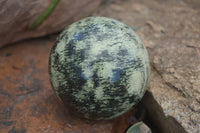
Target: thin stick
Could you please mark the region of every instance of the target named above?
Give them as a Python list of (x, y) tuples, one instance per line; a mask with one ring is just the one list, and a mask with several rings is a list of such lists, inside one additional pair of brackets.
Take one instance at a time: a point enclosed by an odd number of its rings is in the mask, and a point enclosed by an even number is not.
[(41, 24), (51, 13), (59, 2), (61, 0), (53, 0), (53, 1), (47, 8), (40, 16), (35, 22), (28, 27), (29, 30), (31, 30), (35, 28)]

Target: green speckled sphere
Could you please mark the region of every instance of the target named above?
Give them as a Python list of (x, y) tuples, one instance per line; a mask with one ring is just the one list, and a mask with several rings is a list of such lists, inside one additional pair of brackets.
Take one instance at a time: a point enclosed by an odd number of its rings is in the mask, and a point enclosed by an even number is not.
[(51, 51), (49, 61), (49, 67), (50, 79), (54, 90), (59, 99), (73, 112), (81, 117), (98, 120), (105, 119), (111, 119), (123, 114), (132, 108), (136, 104), (140, 101), (143, 96), (149, 79), (150, 69), (148, 55), (145, 47), (133, 30), (124, 24), (114, 19), (102, 17), (88, 17), (72, 24), (59, 35)]

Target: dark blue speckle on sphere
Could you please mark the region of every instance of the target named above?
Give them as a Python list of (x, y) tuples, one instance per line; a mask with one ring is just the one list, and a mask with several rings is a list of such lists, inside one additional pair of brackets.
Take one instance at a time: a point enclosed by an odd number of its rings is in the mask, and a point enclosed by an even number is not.
[(115, 82), (119, 80), (120, 78), (120, 74), (121, 76), (122, 70), (120, 69), (114, 69), (116, 70), (112, 70), (112, 74), (113, 73), (111, 78), (109, 79), (113, 82)]

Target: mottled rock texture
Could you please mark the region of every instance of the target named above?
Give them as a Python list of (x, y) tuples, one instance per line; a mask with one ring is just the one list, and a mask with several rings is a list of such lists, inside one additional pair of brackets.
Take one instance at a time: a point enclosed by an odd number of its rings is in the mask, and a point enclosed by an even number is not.
[(33, 22), (37, 20), (37, 19), (51, 3), (54, 0), (28, 0), (24, 1), (20, 0), (0, 0), (0, 47), (1, 47), (9, 43), (12, 43), (21, 40), (29, 38), (38, 37), (46, 35), (52, 33), (57, 32), (61, 30), (69, 24), (83, 17), (90, 15), (100, 4), (102, 0), (60, 0), (60, 1), (57, 6), (47, 19), (38, 27), (37, 28), (32, 30), (28, 30), (28, 28)]
[(49, 62), (50, 77), (52, 85), (57, 95), (65, 105), (69, 107), (75, 113), (82, 117), (92, 119), (111, 119), (123, 114), (128, 111), (141, 100), (145, 92), (149, 77), (150, 71), (149, 58), (146, 49), (141, 41), (134, 31), (126, 25), (114, 19), (103, 17), (88, 17), (72, 24), (59, 35), (52, 49)]
[(143, 0), (131, 0), (123, 2), (115, 2), (97, 12), (97, 15), (102, 15), (115, 18), (122, 21), (135, 29), (148, 49), (150, 57), (151, 67), (152, 68), (149, 87), (149, 92), (143, 101), (148, 110), (152, 120), (155, 120), (162, 133), (186, 132), (193, 133), (200, 133), (200, 38), (200, 8), (199, 10), (200, 4), (197, 0), (190, 1), (186, 0), (173, 1), (173, 0), (166, 1), (162, 0), (151, 0), (147, 1)]

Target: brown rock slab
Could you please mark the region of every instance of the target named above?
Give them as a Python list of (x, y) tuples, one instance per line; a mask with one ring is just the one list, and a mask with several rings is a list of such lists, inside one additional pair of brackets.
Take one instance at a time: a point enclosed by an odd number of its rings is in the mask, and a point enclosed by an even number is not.
[(198, 0), (195, 0), (188, 2), (188, 0), (182, 0), (178, 1), (170, 0), (166, 1), (162, 0), (131, 0), (127, 1), (115, 2), (114, 3), (106, 6), (95, 14), (115, 18), (125, 23), (131, 27), (137, 27), (137, 33), (148, 49), (151, 65), (151, 76), (147, 95), (143, 98), (143, 103), (149, 113), (150, 117), (156, 124), (161, 133), (173, 133), (177, 132), (200, 133), (200, 39), (200, 9), (196, 6), (200, 7)]
[(40, 26), (35, 29), (31, 30), (28, 30), (28, 27), (33, 23), (34, 23), (50, 4), (51, 4), (52, 0), (25, 0), (27, 1), (19, 0), (0, 0), (0, 47), (1, 47), (9, 43), (12, 43), (21, 40), (29, 38), (38, 37), (46, 35), (52, 33), (61, 31), (64, 28), (71, 23), (83, 17), (90, 15), (93, 11), (97, 9), (97, 8), (103, 0), (60, 0), (60, 1), (56, 7), (47, 19), (43, 21)]
[(123, 115), (115, 119), (107, 121), (93, 121), (79, 118), (75, 116), (70, 113), (70, 108), (66, 108), (59, 100), (56, 96), (50, 84), (48, 72), (48, 61), (50, 50), (55, 40), (55, 36), (51, 36), (49, 37), (26, 41), (5, 47), (0, 49), (0, 133), (113, 133), (121, 133), (125, 131), (129, 126), (135, 123), (134, 118), (135, 112), (136, 110), (134, 109)]

